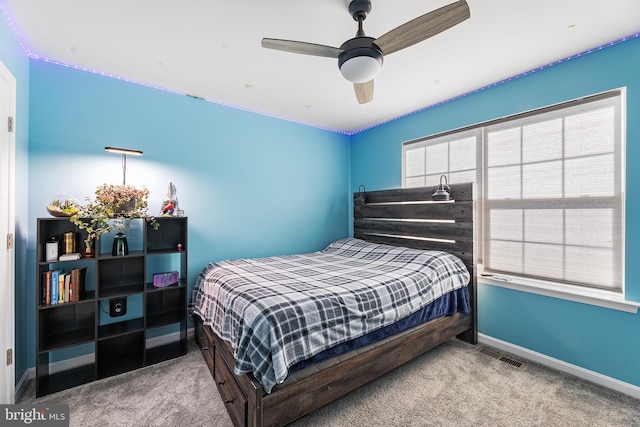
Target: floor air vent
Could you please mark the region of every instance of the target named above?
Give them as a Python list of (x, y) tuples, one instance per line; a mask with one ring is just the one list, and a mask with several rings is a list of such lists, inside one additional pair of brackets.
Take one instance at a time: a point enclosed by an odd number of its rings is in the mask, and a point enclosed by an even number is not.
[(502, 355), (496, 352), (486, 348), (482, 348), (477, 351), (479, 352), (501, 361), (509, 364), (517, 368), (521, 368), (524, 364), (521, 362), (511, 358)]

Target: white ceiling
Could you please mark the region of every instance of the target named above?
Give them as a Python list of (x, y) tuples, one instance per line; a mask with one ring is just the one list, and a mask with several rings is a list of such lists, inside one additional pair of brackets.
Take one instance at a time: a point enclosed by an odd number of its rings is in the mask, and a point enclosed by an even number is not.
[[(386, 57), (382, 70), (375, 80), (374, 102), (362, 105), (357, 103), (351, 83), (341, 77), (335, 59), (296, 54), (260, 48), (261, 37), (297, 40), (339, 47), (344, 41), (355, 36), (357, 24), (348, 13), (348, 0), (108, 0), (0, 0), (0, 4), (29, 54), (215, 102), (323, 128), (350, 133), (381, 123), (637, 33), (640, 29), (640, 0), (468, 0), (471, 18), (437, 36)], [(452, 2), (454, 0), (372, 0), (372, 10), (364, 24), (366, 35), (376, 38), (409, 20)]]

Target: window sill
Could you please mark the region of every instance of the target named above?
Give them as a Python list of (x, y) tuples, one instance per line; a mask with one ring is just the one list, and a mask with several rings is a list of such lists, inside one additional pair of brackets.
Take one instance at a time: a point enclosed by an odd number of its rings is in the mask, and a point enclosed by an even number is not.
[(640, 302), (631, 301), (625, 300), (623, 295), (614, 292), (603, 290), (582, 288), (513, 276), (499, 275), (481, 274), (477, 277), (479, 283), (511, 289), (580, 303), (592, 305), (625, 312), (630, 313), (637, 314), (640, 307)]

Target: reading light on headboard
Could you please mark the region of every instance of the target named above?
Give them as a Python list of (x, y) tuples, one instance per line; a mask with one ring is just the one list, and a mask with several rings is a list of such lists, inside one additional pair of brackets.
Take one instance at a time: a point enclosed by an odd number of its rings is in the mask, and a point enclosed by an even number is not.
[(360, 185), (359, 187), (359, 191), (356, 195), (354, 199), (354, 205), (364, 205), (366, 202), (366, 189), (364, 185)]
[(111, 147), (105, 147), (106, 151), (114, 153), (122, 154), (122, 161), (123, 181), (123, 185), (126, 185), (126, 155), (128, 154), (140, 156), (143, 155), (143, 152), (139, 150), (121, 148)]
[(451, 190), (447, 183), (447, 179), (445, 175), (440, 176), (440, 185), (436, 187), (435, 191), (432, 195), (432, 199), (435, 201), (448, 201), (450, 197), (450, 192)]

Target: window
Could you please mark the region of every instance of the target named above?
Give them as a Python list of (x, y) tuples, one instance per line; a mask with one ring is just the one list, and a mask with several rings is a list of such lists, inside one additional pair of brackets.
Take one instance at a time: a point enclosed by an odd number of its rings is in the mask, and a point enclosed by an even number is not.
[(441, 175), (445, 174), (450, 182), (477, 182), (477, 175), (482, 133), (480, 127), (464, 131), (445, 134), (415, 144), (405, 145), (404, 162), (404, 187), (411, 187), (437, 185)]
[(403, 187), (437, 185), (443, 173), (452, 182), (476, 181), (478, 191), (480, 224), (479, 230), (480, 246), (479, 256), (485, 272), (566, 285), (602, 289), (622, 293), (624, 281), (623, 137), (624, 133), (623, 90), (617, 90), (405, 143), (403, 147)]

